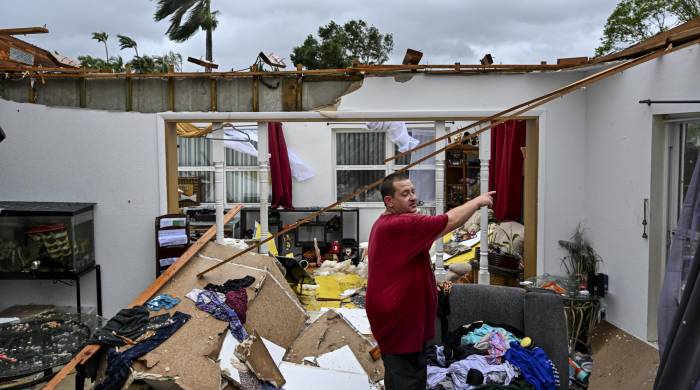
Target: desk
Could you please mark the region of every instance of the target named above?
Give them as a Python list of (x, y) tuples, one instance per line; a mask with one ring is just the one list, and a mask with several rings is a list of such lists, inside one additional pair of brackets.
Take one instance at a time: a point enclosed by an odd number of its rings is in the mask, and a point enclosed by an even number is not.
[(584, 347), (586, 353), (592, 353), (591, 348), (591, 335), (597, 321), (600, 308), (600, 301), (598, 297), (572, 296), (564, 296), (563, 299), (569, 334), (569, 353), (573, 355), (579, 345)]
[(70, 286), (71, 284), (65, 282), (66, 280), (73, 281), (76, 288), (77, 309), (77, 313), (81, 313), (81, 301), (80, 278), (94, 269), (95, 270), (97, 302), (97, 312), (100, 317), (102, 314), (102, 302), (101, 279), (101, 270), (98, 264), (93, 265), (77, 273), (67, 272), (6, 272), (0, 273), (0, 280), (53, 280)]

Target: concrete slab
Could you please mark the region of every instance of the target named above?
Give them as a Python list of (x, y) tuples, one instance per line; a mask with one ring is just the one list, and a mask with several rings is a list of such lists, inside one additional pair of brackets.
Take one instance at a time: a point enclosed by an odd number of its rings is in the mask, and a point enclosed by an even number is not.
[(217, 99), (218, 111), (229, 112), (239, 112), (252, 111), (252, 79), (248, 78), (239, 78), (235, 79), (219, 79), (217, 82)]
[(209, 111), (211, 100), (211, 94), (210, 79), (197, 79), (175, 79), (175, 111)]
[(86, 82), (86, 108), (120, 111), (125, 111), (126, 107), (126, 80), (118, 79), (88, 79)]
[(134, 79), (132, 82), (132, 94), (133, 103), (132, 110), (138, 112), (148, 112), (148, 113), (168, 111), (168, 88), (166, 79)]
[(35, 87), (36, 91), (36, 103), (51, 106), (79, 107), (80, 103), (80, 81), (77, 79), (47, 79), (44, 84), (37, 83)]

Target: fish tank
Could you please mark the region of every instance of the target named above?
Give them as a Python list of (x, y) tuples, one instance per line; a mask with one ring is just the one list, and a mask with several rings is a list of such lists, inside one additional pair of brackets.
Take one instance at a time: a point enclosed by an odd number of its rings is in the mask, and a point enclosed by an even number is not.
[(94, 203), (44, 202), (20, 202), (0, 201), (0, 274), (37, 273), (79, 273), (95, 265), (94, 232)]

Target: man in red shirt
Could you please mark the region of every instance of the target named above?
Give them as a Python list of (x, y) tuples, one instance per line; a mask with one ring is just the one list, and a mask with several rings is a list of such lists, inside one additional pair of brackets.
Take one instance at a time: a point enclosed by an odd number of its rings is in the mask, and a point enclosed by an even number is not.
[(418, 213), (415, 187), (406, 176), (391, 174), (383, 180), (381, 191), (386, 210), (375, 222), (370, 233), (368, 252), (369, 264), (366, 297), (366, 309), (373, 336), (377, 341), (382, 354), (385, 370), (384, 382), (388, 390), (425, 389), (427, 377), (426, 366), (422, 351), (425, 343), (434, 337), (437, 308), (437, 288), (430, 261), (429, 248), (436, 239), (464, 224), (470, 216), (482, 206), (492, 206), (494, 191), (482, 195), (441, 215), (431, 216)]

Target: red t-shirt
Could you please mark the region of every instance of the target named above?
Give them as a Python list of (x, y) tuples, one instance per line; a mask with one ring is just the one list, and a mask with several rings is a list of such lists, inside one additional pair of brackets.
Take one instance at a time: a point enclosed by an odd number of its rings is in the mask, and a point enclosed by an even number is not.
[(368, 252), (369, 264), (366, 297), (366, 310), (374, 338), (378, 341), (381, 352), (385, 354), (401, 354), (421, 351), (424, 342), (434, 338), (437, 307), (437, 288), (430, 262), (429, 250), (433, 242), (447, 225), (447, 215), (432, 216), (406, 213), (382, 215), (375, 222), (370, 233)]

